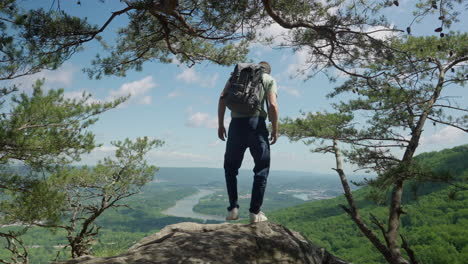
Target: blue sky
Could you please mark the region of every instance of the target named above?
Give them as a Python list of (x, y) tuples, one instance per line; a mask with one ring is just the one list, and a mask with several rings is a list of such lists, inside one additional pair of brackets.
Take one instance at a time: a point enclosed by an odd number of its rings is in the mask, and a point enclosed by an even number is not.
[[(190, 68), (176, 64), (145, 63), (141, 72), (131, 71), (124, 77), (104, 77), (100, 80), (90, 80), (81, 70), (90, 65), (91, 60), (101, 50), (96, 42), (86, 45), (83, 51), (77, 54), (56, 71), (46, 71), (14, 81), (27, 90), (37, 78), (46, 78), (46, 88), (64, 88), (68, 97), (78, 96), (84, 91), (91, 93), (94, 100), (104, 101), (116, 96), (132, 95), (131, 99), (125, 104), (102, 115), (99, 122), (91, 128), (102, 146), (83, 158), (83, 163), (93, 164), (96, 160), (113, 153), (110, 141), (147, 136), (164, 140), (166, 145), (149, 153), (148, 158), (150, 163), (163, 167), (203, 167), (222, 168), (225, 143), (217, 139), (217, 103), (219, 95), (231, 71), (231, 67), (223, 67), (210, 63), (203, 63)], [(271, 63), (273, 77), (277, 80), (279, 87), (278, 99), (280, 110), (280, 117), (298, 116), (300, 111), (311, 111), (330, 110), (330, 101), (324, 97), (335, 85), (328, 82), (326, 76), (320, 75), (305, 81), (303, 76), (295, 76), (295, 72), (305, 66), (306, 50), (294, 53), (289, 49), (276, 49), (257, 44), (252, 47), (249, 57), (255, 61), (265, 60)], [(272, 148), (272, 170), (292, 170), (322, 173), (331, 173), (335, 163), (332, 155), (312, 154), (302, 142), (292, 143), (286, 138), (280, 138)], [(439, 125), (435, 127), (429, 126), (425, 129), (419, 152), (438, 150), (468, 143), (468, 135), (449, 127)], [(81, 0), (82, 6), (76, 5), (76, 1), (63, 1), (62, 8), (79, 16), (87, 16), (90, 22), (102, 24), (112, 12), (119, 9), (120, 3), (107, 1), (104, 4), (93, 0)], [(391, 22), (404, 29), (411, 19), (410, 13), (411, 1), (400, 1), (400, 7), (390, 10), (388, 14)], [(447, 91), (445, 95), (459, 96), (458, 103), (466, 105), (468, 93), (466, 88), (454, 87)], [(120, 17), (106, 31), (105, 37), (112, 40), (113, 32), (126, 21), (124, 17)], [(433, 34), (433, 26), (422, 23), (412, 30), (420, 34)], [(276, 36), (283, 31), (276, 25), (264, 30), (265, 34)], [(253, 168), (253, 162), (247, 151), (242, 168), (247, 169)], [(468, 23), (466, 18), (453, 29), (466, 30)], [(23, 1), (25, 6), (33, 6), (41, 3), (30, 1)], [(229, 121), (229, 113), (225, 117)]]

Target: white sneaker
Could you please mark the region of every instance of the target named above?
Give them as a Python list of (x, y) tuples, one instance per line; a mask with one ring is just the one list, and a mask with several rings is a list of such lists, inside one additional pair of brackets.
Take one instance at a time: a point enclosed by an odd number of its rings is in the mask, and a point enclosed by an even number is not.
[(237, 220), (239, 218), (238, 213), (238, 208), (233, 208), (232, 210), (228, 211), (228, 215), (226, 216), (226, 220)]
[(250, 213), (250, 223), (256, 223), (261, 222), (269, 220), (268, 219), (263, 212), (260, 211), (258, 214)]

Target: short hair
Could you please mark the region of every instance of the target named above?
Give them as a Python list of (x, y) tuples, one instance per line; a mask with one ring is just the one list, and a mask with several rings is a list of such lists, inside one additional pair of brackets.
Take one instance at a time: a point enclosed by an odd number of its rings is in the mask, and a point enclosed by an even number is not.
[(271, 72), (271, 67), (269, 63), (265, 61), (262, 61), (258, 63), (263, 67), (264, 68), (265, 68), (266, 73), (270, 74)]

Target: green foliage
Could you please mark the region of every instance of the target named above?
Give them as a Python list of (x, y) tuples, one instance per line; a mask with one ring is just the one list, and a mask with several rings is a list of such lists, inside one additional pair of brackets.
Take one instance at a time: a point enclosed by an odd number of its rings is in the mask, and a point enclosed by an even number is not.
[[(0, 81), (34, 73), (44, 69), (55, 69), (82, 47), (83, 43), (96, 39), (100, 41), (107, 53), (104, 57), (98, 56), (93, 63), (94, 67), (86, 70), (90, 76), (98, 78), (105, 74), (124, 76), (129, 69), (141, 70), (144, 62), (154, 60), (165, 63), (175, 59), (190, 66), (206, 59), (225, 66), (246, 58), (249, 42), (255, 38), (258, 30), (272, 24), (272, 19), (289, 30), (289, 39), (286, 44), (297, 50), (304, 48), (310, 50), (308, 61), (316, 71), (332, 66), (354, 77), (331, 93), (331, 97), (352, 91), (358, 98), (334, 106), (344, 114), (316, 114), (311, 120), (331, 121), (320, 127), (316, 121), (309, 124), (318, 128), (307, 135), (306, 125), (299, 130), (288, 127), (290, 133), (302, 133), (307, 137), (318, 137), (359, 142), (361, 146), (346, 153), (347, 158), (361, 167), (370, 167), (382, 175), (390, 175), (399, 179), (418, 178), (418, 166), (409, 161), (417, 147), (425, 119), (466, 130), (467, 115), (453, 117), (442, 110), (453, 106), (440, 104), (438, 100), (443, 86), (454, 83), (464, 85), (468, 77), (466, 68), (460, 65), (466, 61), (466, 34), (442, 32), (458, 19), (457, 4), (462, 4), (462, 0), (432, 1), (417, 2), (415, 18), (419, 19), (438, 11), (441, 25), (434, 30), (441, 33), (441, 38), (407, 38), (404, 42), (394, 38), (388, 42), (376, 39), (367, 32), (372, 27), (390, 27), (385, 18), (378, 15), (382, 8), (398, 6), (398, 1), (338, 1), (213, 1), (158, 1), (134, 0), (124, 1), (126, 7), (114, 12), (102, 26), (91, 25), (86, 19), (72, 16), (61, 10), (25, 9), (14, 0), (0, 0), (0, 52), (4, 55), (0, 67)], [(46, 178), (59, 176), (59, 169), (95, 148), (94, 136), (86, 129), (96, 121), (95, 116), (122, 103), (125, 98), (106, 104), (87, 104), (90, 95), (83, 95), (82, 99), (64, 100), (62, 90), (43, 93), (38, 82), (31, 97), (25, 93), (12, 97), (11, 112), (0, 114), (0, 164), (4, 165), (0, 174), (0, 186), (3, 222), (48, 220), (48, 224), (60, 221), (56, 211), (62, 208), (63, 194)], [(149, 180), (153, 169), (142, 163), (118, 171), (114, 168), (133, 153), (117, 152), (117, 160), (105, 160), (95, 168), (71, 169), (62, 173), (61, 183), (66, 186), (79, 185), (87, 181), (100, 185), (99, 176), (112, 174), (110, 187), (98, 186), (105, 194), (131, 193)], [(127, 14), (129, 23), (118, 31), (118, 42), (115, 47), (108, 46), (100, 36), (116, 16)], [(373, 111), (366, 127), (359, 130), (353, 126), (350, 119), (355, 113)], [(390, 153), (378, 148), (388, 146), (408, 147), (404, 165)], [(30, 167), (28, 174), (19, 174), (11, 171), (7, 166), (17, 161)], [(4, 105), (4, 98), (16, 92), (16, 86), (0, 89), (0, 106)], [(138, 145), (122, 142), (118, 146), (139, 149)], [(146, 176), (139, 179), (130, 177), (132, 173)], [(438, 73), (438, 83), (433, 82), (434, 71)], [(382, 182), (382, 186), (389, 186), (389, 177)], [(353, 69), (365, 69), (362, 75)], [(408, 142), (406, 135), (411, 134), (412, 140)], [(326, 147), (317, 151), (331, 151)], [(391, 141), (397, 144), (380, 144)], [(145, 144), (140, 142), (142, 153)]]
[(65, 61), (78, 51), (85, 38), (88, 38), (92, 32), (96, 30), (96, 27), (88, 24), (85, 19), (74, 17), (62, 12), (46, 11), (41, 8), (32, 10), (25, 10), (21, 8), (22, 3), (18, 6), (15, 0), (0, 0), (0, 14), (1, 18), (0, 25), (2, 32), (0, 36), (0, 50), (4, 56), (0, 68), (0, 80), (6, 80), (15, 78), (20, 76), (32, 74), (44, 69), (56, 69)]
[[(164, 63), (170, 63), (175, 59), (184, 64), (192, 65), (204, 60), (209, 60), (222, 65), (229, 65), (238, 61), (245, 60), (245, 56), (248, 52), (250, 29), (248, 25), (257, 14), (251, 10), (247, 9), (247, 1), (184, 1), (179, 4), (179, 15), (174, 19), (169, 18), (161, 12), (156, 11), (147, 1), (133, 1), (128, 12), (130, 20), (129, 25), (118, 30), (117, 44), (113, 47), (108, 49), (111, 53), (104, 57), (98, 55), (92, 63), (94, 67), (85, 69), (90, 77), (101, 78), (102, 75), (111, 75), (124, 76), (129, 69), (141, 70), (144, 62), (155, 60)], [(240, 34), (238, 30), (240, 21), (245, 21), (246, 32)]]
[[(351, 92), (355, 94), (348, 100), (334, 105), (340, 112), (366, 115), (366, 125), (361, 125), (358, 133), (341, 141), (353, 144), (353, 149), (345, 153), (348, 160), (362, 168), (371, 168), (379, 174), (379, 178), (369, 183), (380, 188), (388, 188), (397, 181), (403, 180), (414, 179), (419, 182), (428, 181), (450, 181), (449, 174), (442, 177), (436, 178), (424, 169), (424, 166), (410, 160), (418, 146), (425, 123), (431, 121), (433, 125), (439, 124), (452, 126), (465, 131), (468, 124), (468, 119), (458, 102), (443, 98), (443, 91), (450, 85), (464, 85), (467, 79), (468, 69), (462, 65), (468, 60), (467, 53), (468, 47), (467, 43), (468, 33), (452, 33), (443, 38), (431, 37), (414, 37), (410, 36), (406, 39), (398, 39), (392, 40), (392, 46), (396, 51), (391, 59), (381, 58), (369, 64), (365, 76), (374, 76), (372, 79), (353, 77), (330, 93), (329, 97), (334, 98)], [(402, 157), (396, 157), (388, 148), (398, 148), (406, 150)]]
[[(34, 180), (26, 182), (31, 185), (27, 190), (27, 192), (18, 192), (6, 191), (4, 197), (10, 197), (10, 199), (2, 201), (2, 213), (6, 214), (2, 217), (2, 222), (11, 223), (15, 223), (19, 222), (26, 223), (32, 223), (39, 220), (45, 220), (52, 223), (59, 222), (61, 216), (60, 212), (63, 208), (63, 202), (65, 198), (64, 194), (54, 189), (56, 187), (41, 180)], [(25, 182), (24, 179), (21, 181)]]
[[(447, 149), (437, 152), (428, 152), (420, 154), (414, 159), (424, 173), (422, 174), (423, 178), (421, 180), (418, 176), (415, 180), (409, 182), (405, 188), (404, 201), (410, 201), (418, 198), (418, 196), (446, 188), (455, 185), (453, 191), (449, 192), (450, 197), (457, 200), (457, 194), (459, 190), (465, 189), (468, 182), (468, 172), (465, 158), (468, 154), (468, 145), (462, 145), (451, 149)], [(428, 177), (431, 181), (427, 181)]]
[[(386, 56), (376, 57), (368, 61), (361, 76), (352, 76), (328, 95), (331, 99), (346, 96), (346, 100), (332, 105), (340, 113), (309, 113), (295, 120), (284, 119), (280, 125), (280, 132), (293, 140), (304, 139), (306, 144), (316, 143), (317, 139), (322, 139), (316, 152), (331, 151), (331, 142), (322, 140), (335, 139), (349, 144), (353, 147), (345, 148), (344, 154), (348, 161), (362, 168), (375, 171), (382, 176), (381, 186), (390, 186), (396, 181), (414, 178), (423, 179), (421, 168), (411, 160), (418, 146), (425, 123), (430, 121), (434, 124), (450, 125), (465, 131), (468, 124), (465, 107), (461, 106), (455, 101), (442, 97), (445, 88), (450, 85), (463, 85), (468, 77), (468, 69), (462, 65), (468, 60), (466, 56), (468, 47), (467, 43), (468, 33), (452, 33), (443, 38), (429, 37), (409, 37), (405, 39), (392, 39), (390, 43), (394, 53), (390, 59)], [(406, 149), (404, 157), (398, 157), (389, 149), (394, 148)]]
[[(441, 260), (437, 263), (462, 263), (466, 254), (468, 216), (467, 191), (459, 192), (456, 200), (447, 199), (450, 188), (444, 187), (431, 191), (422, 186), (420, 190), (422, 196), (417, 200), (412, 200), (405, 208), (406, 214), (401, 219), (403, 233), (421, 261), (432, 263), (436, 260)], [(106, 211), (97, 221), (102, 228), (98, 237), (98, 243), (92, 247), (92, 254), (105, 257), (123, 252), (140, 239), (157, 231), (167, 225), (182, 221), (194, 221), (194, 220), (165, 216), (160, 212), (174, 205), (177, 200), (195, 193), (196, 189), (192, 187), (178, 187), (168, 181), (167, 183), (151, 183), (143, 187), (142, 192), (125, 200), (131, 209), (124, 207)], [(362, 235), (339, 206), (346, 203), (343, 196), (331, 199), (304, 203), (300, 205), (276, 211), (269, 210), (268, 216), (271, 221), (279, 222), (301, 233), (314, 242), (346, 260), (356, 263), (380, 263), (384, 261), (380, 255)], [(55, 257), (57, 249), (53, 245), (66, 244), (65, 232), (58, 230), (52, 233), (44, 229), (32, 228), (23, 238), (26, 245), (40, 245), (41, 247), (30, 249), (32, 263), (45, 263)], [(423, 164), (431, 164), (430, 170), (443, 171), (451, 166), (457, 167), (455, 176), (458, 178), (468, 171), (466, 160), (468, 146), (462, 146), (451, 149), (421, 154), (415, 158)], [(369, 195), (370, 189), (365, 187), (353, 193), (359, 207), (363, 208), (362, 215), (369, 222), (369, 212), (383, 221), (387, 210), (366, 199)], [(222, 212), (225, 212), (225, 201), (223, 201)], [(70, 256), (61, 254), (61, 258), (65, 259)], [(207, 204), (205, 200), (201, 204)]]
[[(200, 200), (198, 204), (194, 206), (193, 211), (205, 214), (213, 215), (217, 215), (224, 216), (226, 212), (227, 204), (229, 204), (227, 195), (224, 191), (222, 192), (217, 192), (211, 195)], [(277, 193), (277, 190), (272, 190), (270, 184), (268, 191), (267, 197), (265, 197), (264, 202), (262, 206), (262, 211), (268, 213), (279, 209), (297, 205), (305, 202), (297, 198), (291, 197), (290, 195), (282, 194)], [(249, 191), (238, 193), (241, 197), (239, 200), (240, 209), (239, 214), (243, 217), (249, 216), (250, 199), (250, 188), (245, 188)]]
[(80, 155), (88, 153), (95, 147), (94, 136), (91, 132), (87, 131), (88, 127), (95, 123), (99, 114), (115, 107), (127, 99), (122, 98), (106, 103), (89, 103), (90, 95), (84, 93), (80, 99), (65, 99), (63, 95), (63, 89), (48, 91), (46, 95), (42, 88), (43, 81), (39, 81), (35, 84), (32, 96), (24, 92), (18, 96), (14, 94), (11, 100), (11, 111), (0, 116), (0, 143), (2, 154), (0, 158), (0, 162), (4, 163), (13, 160), (23, 160), (28, 165), (34, 168), (45, 166), (49, 167), (55, 164), (67, 163), (78, 160)]
[[(290, 119), (292, 118), (285, 118), (281, 121), (281, 125), (279, 128), (280, 135), (288, 136), (289, 139), (293, 141), (297, 141), (304, 138), (312, 138), (335, 139), (344, 139), (349, 135), (355, 133), (354, 128), (348, 128), (353, 118), (352, 114), (330, 113), (322, 113), (319, 112), (315, 113), (302, 113), (302, 118)], [(309, 144), (314, 141), (306, 143)]]
[[(345, 100), (332, 105), (340, 114), (312, 113), (296, 120), (286, 119), (280, 125), (280, 131), (293, 140), (305, 139), (304, 144), (311, 144), (321, 139), (320, 146), (312, 151), (317, 152), (331, 152), (335, 154), (337, 170), (347, 194), (350, 216), (366, 236), (385, 258), (388, 263), (404, 263), (415, 262), (411, 253), (406, 257), (400, 253), (405, 247), (399, 236), (400, 217), (406, 212), (402, 206), (404, 199), (408, 199), (408, 187), (403, 187), (408, 181), (412, 181), (412, 193), (417, 193), (417, 184), (424, 182), (448, 182), (452, 179), (450, 173), (433, 172), (428, 165), (422, 165), (413, 158), (419, 144), (427, 121), (454, 127), (468, 133), (468, 118), (466, 108), (451, 100), (443, 97), (443, 93), (449, 85), (464, 85), (468, 77), (468, 69), (464, 67), (468, 59), (466, 55), (468, 33), (452, 33), (445, 38), (425, 37), (390, 38), (387, 44), (391, 49), (391, 54), (384, 50), (371, 56), (363, 55), (366, 59), (360, 64), (361, 70), (359, 74), (351, 74), (350, 78), (331, 92), (327, 97), (336, 98), (346, 96)], [(348, 161), (363, 170), (376, 172), (377, 177), (364, 182), (375, 189), (369, 192), (370, 197), (383, 206), (388, 200), (388, 216), (383, 218), (386, 222), (373, 218), (371, 222), (379, 226), (379, 230), (373, 232), (366, 227), (360, 218), (362, 211), (353, 204), (353, 199), (347, 188), (347, 180), (341, 164), (341, 152)], [(338, 141), (346, 143), (344, 151), (338, 148)], [(391, 149), (403, 149), (401, 156)], [(452, 191), (449, 196), (456, 199), (456, 193)], [(383, 237), (377, 238), (375, 233), (383, 233)]]
[[(466, 261), (468, 231), (468, 191), (459, 191), (457, 199), (449, 199), (448, 196), (453, 187), (445, 186), (435, 190), (430, 186), (420, 186), (421, 195), (418, 200), (411, 200), (405, 207), (406, 214), (401, 217), (401, 233), (404, 234), (415, 253), (420, 263), (436, 263), (441, 264), (462, 263)], [(379, 253), (359, 231), (346, 213), (340, 209), (338, 205), (346, 203), (344, 197), (338, 197), (333, 199), (311, 202), (273, 212), (268, 215), (271, 220), (282, 224), (305, 235), (308, 239), (329, 250), (334, 254), (348, 261), (355, 263), (383, 263), (384, 260)], [(467, 145), (436, 152), (424, 153), (416, 157), (418, 161), (429, 166), (432, 171), (439, 172), (446, 170), (450, 165), (456, 164), (457, 168), (454, 177), (458, 179), (468, 171), (468, 163), (464, 162), (468, 159)], [(365, 200), (371, 190), (368, 186), (352, 193), (361, 209), (361, 215), (369, 222), (369, 214), (371, 213), (379, 219), (385, 219), (387, 209)], [(373, 225), (373, 230), (379, 235), (380, 231)]]
[[(440, 23), (434, 23), (434, 31), (443, 33), (442, 31), (451, 27), (454, 23), (459, 21), (458, 17), (460, 16), (461, 12), (460, 10), (466, 9), (466, 4), (463, 0), (443, 1), (425, 0), (416, 2), (417, 11), (413, 12), (415, 17), (419, 17), (429, 15), (437, 16)], [(442, 38), (445, 35), (441, 35)]]
[[(94, 134), (88, 131), (89, 127), (95, 123), (98, 115), (116, 106), (125, 101), (127, 97), (120, 98), (110, 102), (102, 103), (89, 103), (91, 95), (83, 93), (80, 98), (72, 99), (64, 98), (63, 89), (44, 91), (42, 87), (43, 81), (38, 81), (33, 87), (32, 93), (22, 92), (18, 94), (16, 87), (2, 89), (0, 93), (1, 99), (0, 105), (4, 111), (0, 114), (0, 198), (1, 211), (0, 224), (25, 224), (38, 223), (50, 225), (56, 224), (62, 220), (61, 212), (64, 208), (66, 203), (66, 196), (61, 189), (57, 189), (57, 183), (49, 180), (51, 174), (58, 173), (67, 165), (75, 161), (79, 161), (82, 154), (88, 153), (97, 146), (94, 138)], [(26, 249), (18, 237), (24, 233), (4, 233), (0, 232), (0, 236), (11, 242), (16, 242), (8, 246), (13, 258), (20, 258), (27, 255)], [(19, 165), (25, 168), (20, 170), (15, 169), (12, 165)]]
[[(97, 121), (96, 116), (122, 103), (127, 98), (121, 98), (109, 103), (88, 103), (90, 95), (84, 94), (80, 99), (64, 99), (63, 90), (51, 90), (45, 93), (41, 87), (43, 82), (38, 81), (34, 87), (33, 93), (29, 95), (24, 92), (19, 95), (13, 94), (10, 106), (11, 111), (0, 115), (0, 163), (2, 167), (0, 173), (0, 187), (2, 211), (2, 222), (11, 223), (18, 221), (29, 222), (47, 219), (54, 221), (58, 220), (57, 210), (61, 208), (63, 200), (63, 195), (56, 191), (53, 185), (43, 181), (50, 173), (58, 170), (68, 163), (79, 160), (80, 155), (90, 152), (96, 145), (93, 134), (86, 129)], [(11, 169), (10, 165), (18, 162), (30, 168), (25, 172), (18, 172)]]
[(459, 180), (463, 178), (460, 176), (467, 176), (463, 174), (466, 170), (466, 160), (465, 158), (468, 154), (468, 145), (464, 145), (456, 147), (450, 149), (446, 149), (441, 151), (437, 151), (427, 152), (420, 154), (414, 158), (423, 166), (429, 166), (435, 168), (436, 172), (449, 172), (459, 177)]
[[(0, 80), (7, 80), (35, 73), (43, 69), (55, 69), (81, 49), (84, 43), (94, 40), (102, 41), (104, 50), (109, 51), (103, 59), (99, 55), (93, 63), (97, 67), (87, 70), (90, 75), (98, 78), (103, 74), (112, 74), (123, 76), (128, 69), (140, 70), (144, 62), (154, 60), (165, 63), (170, 62), (175, 55), (181, 63), (191, 64), (204, 60), (210, 60), (223, 65), (231, 64), (236, 61), (245, 59), (247, 53), (248, 42), (254, 34), (252, 30), (262, 16), (258, 4), (246, 1), (167, 1), (159, 5), (150, 1), (143, 0), (125, 1), (127, 4), (120, 10), (115, 10), (103, 25), (93, 25), (84, 17), (79, 17), (68, 14), (65, 10), (60, 9), (60, 3), (55, 10), (56, 2), (46, 4), (41, 7), (30, 9), (23, 8), (24, 4), (14, 0), (0, 0), (0, 27), (2, 31), (0, 38), (0, 51), (5, 55), (0, 70)], [(100, 35), (116, 17), (123, 14), (128, 15), (129, 23), (118, 30), (117, 43), (114, 47), (107, 45)]]
[[(279, 209), (294, 206), (307, 201), (297, 198), (297, 194), (304, 194), (309, 200), (322, 199), (327, 199), (324, 197), (334, 197), (341, 194), (341, 185), (334, 175), (318, 175), (314, 173), (270, 171), (269, 182), (266, 191), (262, 207), (262, 211), (268, 215), (271, 212)], [(224, 217), (226, 213), (226, 209), (229, 203), (226, 192), (222, 191), (225, 187), (224, 179), (218, 177), (224, 174), (224, 170), (220, 169), (213, 171), (213, 177), (206, 177), (211, 171), (207, 169), (202, 169), (198, 172), (194, 170), (190, 175), (192, 179), (204, 179), (200, 182), (210, 182), (206, 186), (217, 191), (211, 195), (201, 198), (197, 204), (193, 207), (193, 211), (210, 215), (216, 215)], [(237, 180), (239, 194), (239, 210), (241, 218), (246, 218), (249, 214), (250, 200), (252, 184), (252, 172), (249, 170), (240, 170)], [(182, 176), (177, 176), (185, 182), (190, 180)], [(217, 178), (222, 181), (213, 181), (213, 178)]]
[[(200, 220), (185, 218), (173, 217), (162, 214), (161, 212), (170, 207), (175, 205), (175, 201), (196, 193), (197, 189), (193, 187), (178, 187), (168, 184), (151, 182), (144, 186), (141, 192), (136, 195), (128, 197), (125, 202), (129, 207), (120, 207), (105, 211), (96, 221), (97, 225), (102, 227), (91, 250), (93, 256), (109, 257), (125, 251), (131, 246), (146, 236), (150, 235), (158, 231), (167, 225), (186, 221), (197, 222)], [(59, 251), (59, 260), (65, 260), (71, 258), (69, 247), (68, 249), (63, 247), (68, 244), (66, 231), (61, 229), (49, 229), (37, 227), (31, 227), (21, 238), (23, 242), (28, 248), (31, 263), (38, 264), (47, 264), (56, 257)], [(8, 252), (3, 249), (4, 241), (0, 240), (0, 259), (4, 259), (9, 256)], [(0, 229), (0, 233), (9, 230), (17, 232), (23, 229), (21, 227), (5, 227)]]
[(78, 257), (88, 253), (101, 227), (94, 222), (107, 210), (116, 207), (125, 206), (122, 200), (139, 192), (144, 185), (152, 180), (157, 170), (155, 166), (148, 165), (144, 156), (153, 148), (161, 146), (163, 142), (159, 140), (150, 140), (145, 136), (144, 138), (138, 138), (133, 142), (128, 139), (112, 143), (117, 149), (115, 153), (115, 159), (106, 158), (94, 167), (68, 168), (61, 170), (47, 178), (47, 182), (54, 186), (56, 192), (62, 193), (64, 197), (63, 214), (63, 220), (58, 224), (36, 224), (45, 227), (60, 228), (66, 230), (72, 257)]
[(138, 189), (148, 182), (152, 180), (157, 170), (156, 166), (149, 166), (144, 158), (145, 154), (152, 149), (163, 145), (163, 141), (157, 140), (151, 140), (146, 137), (142, 138), (138, 138), (133, 142), (128, 139), (122, 141), (112, 142), (112, 145), (116, 147), (115, 158), (107, 157), (102, 161), (98, 161), (97, 165), (91, 168), (85, 167), (78, 168), (74, 167), (68, 168), (50, 176), (48, 180), (54, 183), (58, 189), (67, 188), (71, 185), (71, 189), (94, 188), (103, 192), (110, 196), (118, 195), (122, 193), (130, 193), (134, 191), (134, 188)]
[[(221, 65), (228, 65), (245, 59), (251, 41), (271, 43), (272, 39), (263, 35), (263, 29), (276, 22), (289, 31), (284, 34), (290, 36), (281, 44), (297, 50), (307, 49), (309, 66), (313, 74), (329, 67), (335, 67), (343, 72), (355, 74), (354, 69), (363, 67), (364, 59), (372, 59), (376, 57), (392, 57), (392, 48), (372, 33), (386, 32), (401, 36), (403, 31), (393, 27), (382, 14), (386, 9), (394, 9), (392, 2), (379, 0), (363, 1), (336, 0), (332, 1), (227, 1), (202, 0), (166, 1), (129, 0), (122, 2), (118, 9), (113, 11), (101, 25), (94, 25), (85, 18), (71, 15), (61, 8), (59, 2), (47, 3), (27, 10), (25, 5), (15, 0), (0, 0), (0, 8), (0, 50), (5, 56), (4, 63), (0, 67), (0, 81), (34, 73), (44, 69), (55, 69), (82, 48), (85, 43), (94, 40), (101, 41), (102, 49), (86, 72), (92, 77), (99, 78), (105, 75), (125, 76), (127, 70), (141, 70), (145, 62), (152, 61), (167, 63), (175, 59), (180, 62), (189, 65), (208, 60)], [(456, 10), (462, 0), (446, 0), (439, 3), (440, 18), (434, 24), (441, 22), (440, 32), (450, 27), (462, 14)], [(117, 32), (111, 41), (117, 40), (116, 45), (108, 45), (102, 35), (118, 16), (127, 15), (128, 21)], [(414, 8), (418, 23), (435, 12), (430, 1), (419, 1)], [(77, 4), (91, 8), (95, 5), (108, 3), (86, 3), (79, 0)]]

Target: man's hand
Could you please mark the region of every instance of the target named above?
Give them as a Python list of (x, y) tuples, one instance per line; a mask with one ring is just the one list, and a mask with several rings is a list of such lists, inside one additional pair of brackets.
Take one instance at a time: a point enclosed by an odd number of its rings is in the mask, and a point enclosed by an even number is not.
[(274, 130), (271, 132), (270, 139), (270, 145), (272, 145), (276, 143), (278, 136), (278, 134), (276, 130)]
[(223, 141), (225, 141), (226, 136), (227, 138), (226, 131), (226, 130), (224, 126), (219, 126), (218, 129), (218, 137)]

